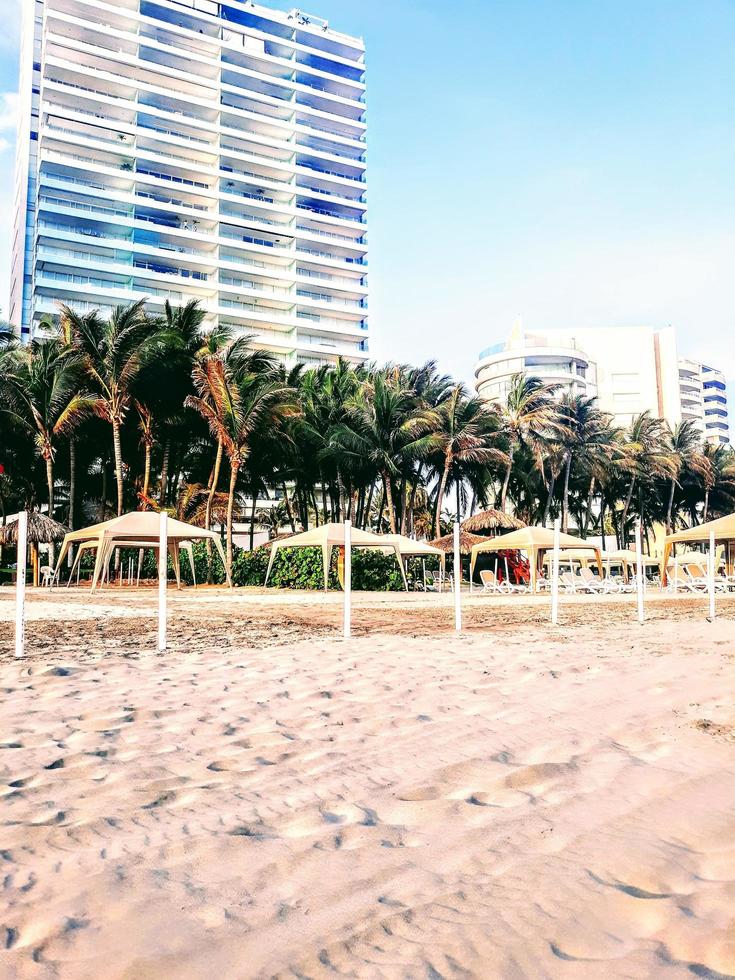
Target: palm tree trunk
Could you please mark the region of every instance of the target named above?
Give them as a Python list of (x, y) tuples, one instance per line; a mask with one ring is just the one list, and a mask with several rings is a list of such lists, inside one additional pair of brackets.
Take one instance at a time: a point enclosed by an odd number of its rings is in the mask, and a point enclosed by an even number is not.
[(382, 475), (385, 491), (385, 498), (388, 511), (390, 529), (392, 534), (396, 534), (397, 532), (395, 509), (394, 507), (391, 483), (389, 474), (383, 471)]
[(620, 547), (624, 549), (627, 545), (627, 531), (626, 527), (627, 523), (627, 517), (632, 497), (635, 484), (635, 477), (633, 477), (629, 488), (621, 517), (621, 534)]
[(286, 510), (292, 533), (295, 534), (296, 530), (294, 516), (292, 506), (288, 494), (285, 482), (282, 485), (282, 489), (284, 500)]
[[(49, 518), (53, 519), (54, 513), (54, 489), (53, 466), (53, 461), (50, 454), (46, 460), (46, 472), (48, 495), (48, 510)], [(54, 566), (54, 546), (52, 542), (49, 542), (49, 565)]]
[(160, 481), (159, 498), (159, 505), (163, 506), (166, 500), (166, 494), (168, 478), (168, 473), (170, 450), (170, 438), (165, 439)]
[(72, 531), (75, 526), (76, 471), (76, 438), (71, 436), (69, 446), (69, 458), (70, 474), (69, 493), (68, 526)]
[(671, 534), (672, 524), (672, 516), (675, 487), (675, 479), (672, 477), (670, 484), (670, 489), (667, 508), (666, 529), (666, 533), (667, 535)]
[(436, 538), (441, 537), (441, 525), (440, 520), (442, 503), (445, 493), (451, 462), (449, 456), (445, 457), (445, 463), (437, 494), (435, 517), (435, 528)]
[(514, 454), (514, 446), (511, 444), (509, 451), (509, 460), (503, 482), (501, 493), (500, 509), (504, 514), (506, 511), (506, 503), (509, 484), (513, 464)]
[(113, 420), (113, 441), (115, 465), (115, 472), (117, 488), (117, 516), (121, 516), (123, 512), (123, 478), (120, 427), (119, 422)]
[(250, 521), (250, 530), (249, 537), (250, 551), (252, 552), (254, 548), (255, 519), (256, 515), (257, 493), (257, 489), (253, 488)]
[(605, 523), (604, 519), (605, 513), (605, 503), (604, 496), (601, 497), (600, 514), (600, 529), (602, 549), (604, 552), (606, 549), (606, 544)]
[(370, 485), (366, 505), (363, 512), (362, 519), (362, 528), (365, 530), (370, 517), (375, 484), (373, 480)]
[(703, 517), (703, 523), (707, 523), (708, 515), (709, 497), (710, 493), (709, 489), (706, 489), (704, 494)]
[(591, 524), (592, 516), (592, 509), (596, 484), (596, 478), (592, 476), (589, 487), (587, 498), (587, 503), (584, 521), (584, 536), (587, 536)]
[(572, 452), (568, 450), (565, 465), (565, 472), (563, 492), (562, 513), (562, 528), (564, 533), (568, 533), (569, 513), (569, 507), (568, 503), (569, 497), (569, 485), (572, 457)]
[(228, 570), (231, 576), (232, 570), (233, 548), (233, 518), (235, 494), (236, 485), (240, 466), (239, 460), (235, 460), (231, 459), (231, 470), (228, 495), (226, 526), (226, 551)]
[(205, 510), (205, 527), (208, 531), (211, 527), (211, 518), (214, 499), (216, 495), (223, 452), (223, 445), (220, 439), (218, 441), (216, 455)]
[(543, 520), (543, 525), (547, 527), (550, 517), (551, 505), (555, 491), (556, 473), (552, 470), (549, 482)]
[[(151, 463), (151, 446), (150, 442), (147, 438), (145, 441), (145, 452), (144, 473), (142, 495), (147, 500), (149, 494), (150, 481)], [(144, 509), (147, 509), (147, 504), (144, 500)]]
[(456, 517), (457, 521), (461, 521), (461, 482), (458, 476), (456, 482)]

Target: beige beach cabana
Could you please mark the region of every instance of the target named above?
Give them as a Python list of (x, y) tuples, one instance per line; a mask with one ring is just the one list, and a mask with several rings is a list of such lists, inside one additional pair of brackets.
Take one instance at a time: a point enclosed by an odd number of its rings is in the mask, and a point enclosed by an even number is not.
[[(397, 544), (402, 559), (413, 557), (418, 557), (424, 559), (428, 557), (438, 557), (440, 564), (440, 583), (445, 575), (445, 571), (446, 555), (445, 551), (426, 542), (412, 539), (404, 535), (398, 534), (396, 535), (384, 535), (384, 540)], [(424, 570), (424, 581), (425, 579), (425, 568)]]
[[(270, 551), (270, 556), (264, 584), (266, 587), (277, 554), (283, 549), (308, 547), (321, 548), (323, 557), (324, 589), (328, 590), (328, 579), (333, 547), (345, 548), (344, 523), (328, 523), (304, 532), (273, 542)], [(400, 569), (405, 589), (408, 591), (407, 581), (399, 545), (391, 536), (375, 534), (352, 527), (351, 532), (351, 548), (377, 548), (394, 552)]]
[[(57, 575), (70, 546), (74, 544), (83, 545), (85, 550), (96, 549), (96, 556), (92, 582), (93, 590), (100, 583), (116, 548), (159, 548), (160, 516), (156, 511), (135, 511), (89, 527), (73, 531), (65, 535), (55, 570)], [(219, 536), (216, 532), (170, 518), (167, 522), (169, 550), (177, 579), (180, 585), (180, 549), (184, 543), (196, 540), (212, 540), (217, 550), (225, 570), (227, 585), (232, 586), (230, 573)]]
[[(606, 551), (602, 553), (603, 563), (610, 574), (610, 565), (621, 565), (623, 569), (623, 578), (627, 582), (630, 576), (630, 569), (637, 569), (638, 553), (630, 549), (620, 549), (615, 551)], [(644, 568), (651, 567), (659, 565), (659, 560), (649, 555), (641, 554), (641, 561)]]
[[(535, 592), (539, 567), (546, 553), (554, 549), (554, 530), (542, 527), (532, 526), (519, 529), (474, 545), (471, 554), (470, 578), (472, 579), (477, 556), (482, 553), (505, 551), (522, 551), (528, 555), (531, 581), (531, 591)], [(601, 550), (598, 546), (571, 535), (562, 533), (559, 536), (560, 550), (593, 553), (601, 578), (603, 573), (601, 554)]]
[[(672, 551), (677, 543), (709, 543), (710, 533), (714, 534), (715, 543), (728, 544), (728, 550), (732, 547), (731, 542), (735, 541), (735, 513), (733, 513), (698, 526), (686, 529), (667, 536), (664, 543), (663, 555), (661, 561), (661, 575), (662, 585), (667, 585), (667, 568)], [(732, 563), (728, 560), (728, 566)]]

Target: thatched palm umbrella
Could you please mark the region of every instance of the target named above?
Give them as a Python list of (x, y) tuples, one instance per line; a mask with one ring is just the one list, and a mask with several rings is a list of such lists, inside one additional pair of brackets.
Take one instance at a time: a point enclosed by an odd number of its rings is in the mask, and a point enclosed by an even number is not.
[(480, 512), (466, 519), (462, 524), (463, 530), (473, 533), (489, 531), (493, 532), (519, 529), (527, 526), (514, 516), (492, 508)]
[[(481, 536), (469, 533), (463, 529), (460, 529), (460, 555), (471, 555), (471, 550), (474, 544), (484, 543), (487, 539)], [(454, 534), (449, 534), (429, 542), (432, 547), (438, 548), (448, 554), (453, 554), (454, 550)]]
[[(37, 511), (30, 511), (28, 515), (28, 522), (27, 539), (31, 549), (31, 559), (33, 571), (33, 585), (38, 586), (39, 572), (38, 545), (59, 541), (63, 540), (69, 529), (65, 527), (48, 516)], [(18, 531), (18, 519), (10, 522), (0, 530), (0, 544), (7, 545), (17, 545)]]

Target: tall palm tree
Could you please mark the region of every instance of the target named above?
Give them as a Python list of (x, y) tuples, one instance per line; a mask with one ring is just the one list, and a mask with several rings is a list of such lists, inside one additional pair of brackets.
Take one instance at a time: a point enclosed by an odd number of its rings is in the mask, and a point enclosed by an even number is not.
[[(293, 400), (294, 392), (279, 380), (271, 360), (269, 370), (238, 370), (236, 356), (230, 364), (224, 358), (212, 357), (194, 365), (193, 378), (197, 394), (188, 396), (185, 404), (198, 412), (206, 421), (215, 440), (221, 443), (230, 465), (227, 516), (227, 562), (231, 569), (233, 552), (232, 531), (234, 502), (237, 482), (240, 470), (250, 451), (253, 434), (259, 425), (277, 426), (282, 418), (296, 410)], [(261, 364), (268, 359), (264, 356), (258, 360)]]
[(553, 433), (561, 429), (555, 397), (559, 386), (555, 384), (545, 382), (538, 377), (517, 373), (510, 379), (510, 386), (505, 404), (500, 406), (501, 430), (508, 442), (508, 460), (501, 489), (500, 510), (506, 512), (508, 490), (515, 454), (520, 444), (524, 443), (539, 456), (539, 440), (545, 434)]
[(625, 548), (627, 541), (627, 521), (635, 487), (650, 484), (655, 480), (676, 478), (677, 465), (668, 446), (666, 422), (655, 417), (647, 410), (633, 418), (630, 426), (623, 436), (622, 452), (619, 457), (619, 465), (628, 475), (628, 487), (623, 506), (620, 525), (621, 539), (621, 546)]
[(596, 398), (576, 393), (566, 392), (559, 401), (558, 407), (559, 417), (562, 424), (557, 436), (558, 443), (562, 452), (564, 476), (562, 496), (562, 530), (567, 534), (569, 527), (569, 491), (572, 466), (577, 456), (583, 457), (594, 448), (599, 448), (600, 435), (605, 432), (610, 418), (596, 407)]
[(457, 492), (457, 519), (459, 520), (460, 504), (461, 466), (469, 464), (479, 465), (497, 463), (507, 468), (509, 461), (508, 455), (491, 444), (498, 430), (496, 418), (479, 397), (467, 397), (466, 390), (462, 384), (455, 384), (437, 410), (437, 423), (434, 429), (433, 443), (440, 461), (438, 468), (438, 484), (435, 515), (435, 537), (441, 537), (441, 526), (440, 522), (441, 508), (450, 475), (455, 468), (454, 476)]
[(437, 422), (436, 414), (417, 404), (414, 391), (387, 371), (375, 371), (347, 405), (345, 422), (336, 425), (331, 440), (331, 447), (338, 453), (345, 453), (351, 461), (368, 462), (382, 481), (391, 533), (397, 533), (396, 511), (393, 492), (393, 480), (405, 473), (409, 463), (428, 454), (436, 444), (432, 432)]
[(117, 513), (122, 515), (124, 498), (124, 479), (121, 443), (121, 429), (132, 402), (134, 385), (144, 366), (151, 361), (162, 358), (177, 340), (146, 315), (144, 300), (125, 306), (116, 306), (107, 320), (103, 320), (96, 310), (82, 316), (67, 305), (61, 305), (60, 311), (63, 328), (68, 331), (81, 358), (82, 365), (94, 389), (94, 412), (112, 426), (117, 494)]
[(668, 454), (673, 465), (670, 480), (668, 501), (666, 513), (666, 533), (670, 535), (673, 525), (673, 513), (675, 489), (683, 474), (692, 474), (701, 478), (706, 488), (712, 476), (712, 466), (702, 446), (702, 436), (694, 421), (686, 418), (679, 423), (669, 435)]
[(7, 377), (8, 385), (9, 405), (16, 418), (33, 436), (37, 450), (45, 465), (49, 516), (54, 517), (54, 462), (60, 437), (70, 434), (91, 411), (94, 401), (93, 397), (81, 387), (82, 380), (81, 359), (77, 354), (64, 345), (59, 337), (33, 340), (27, 347), (16, 350), (15, 369), (10, 370)]

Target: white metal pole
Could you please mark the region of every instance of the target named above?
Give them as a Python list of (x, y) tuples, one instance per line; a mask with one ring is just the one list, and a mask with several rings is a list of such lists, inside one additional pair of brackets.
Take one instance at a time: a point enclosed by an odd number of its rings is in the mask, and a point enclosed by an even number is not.
[(560, 518), (556, 518), (554, 525), (553, 551), (552, 560), (551, 595), (551, 621), (553, 625), (557, 625), (558, 619), (559, 568), (560, 550)]
[(636, 552), (636, 573), (638, 621), (643, 625), (644, 619), (643, 567), (642, 554), (641, 550), (642, 544), (641, 525), (639, 520), (635, 528)]
[(24, 612), (26, 581), (27, 543), (27, 524), (28, 518), (27, 511), (23, 511), (18, 514), (17, 525), (17, 561), (16, 594), (15, 645), (15, 656), (21, 658), (24, 654), (25, 624)]
[(455, 613), (455, 631), (460, 632), (462, 628), (461, 589), (461, 576), (462, 572), (461, 567), (460, 538), (460, 526), (459, 522), (455, 522), (454, 527), (454, 577), (455, 593), (454, 597)]
[(715, 620), (715, 539), (714, 532), (710, 531), (709, 538), (709, 558), (708, 579), (709, 601), (709, 619), (711, 623)]
[(350, 638), (351, 634), (351, 520), (345, 520), (344, 525), (344, 600), (343, 633), (345, 639)]
[(163, 510), (160, 514), (159, 533), (159, 545), (158, 564), (159, 586), (158, 621), (158, 651), (165, 651), (167, 644), (167, 626), (166, 615), (167, 593), (167, 562), (168, 552), (167, 513)]

